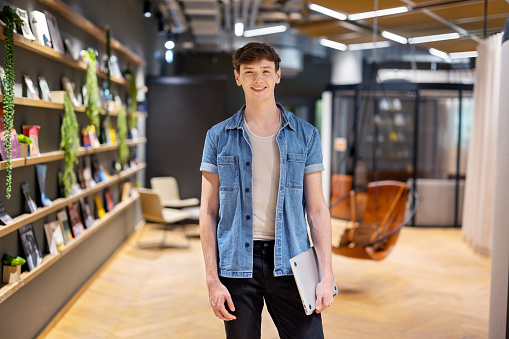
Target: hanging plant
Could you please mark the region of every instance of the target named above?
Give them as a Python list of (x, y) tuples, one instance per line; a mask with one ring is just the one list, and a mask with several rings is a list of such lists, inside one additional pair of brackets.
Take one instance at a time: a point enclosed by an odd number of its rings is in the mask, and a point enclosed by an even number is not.
[(87, 64), (86, 77), (86, 82), (87, 104), (86, 111), (88, 118), (88, 125), (95, 125), (96, 134), (99, 136), (101, 131), (100, 126), (100, 122), (99, 113), (103, 114), (104, 112), (98, 104), (99, 100), (99, 93), (97, 76), (96, 71), (96, 60), (95, 51), (90, 48), (87, 50), (82, 52), (82, 57)]
[(65, 166), (63, 175), (64, 191), (65, 196), (70, 196), (72, 193), (72, 186), (76, 184), (76, 175), (73, 167), (78, 163), (79, 130), (77, 119), (70, 99), (68, 95), (64, 93), (64, 115), (61, 127), (61, 136), (60, 149), (65, 152), (64, 160)]
[(130, 75), (130, 81), (129, 94), (127, 110), (128, 117), (129, 123), (129, 127), (131, 130), (137, 126), (137, 118), (136, 114), (137, 100), (137, 96), (136, 79), (134, 73), (130, 70), (128, 70), (124, 73)]
[(10, 199), (11, 195), (12, 173), (12, 163), (11, 165), (12, 151), (11, 132), (13, 127), (14, 113), (14, 84), (15, 80), (14, 71), (14, 50), (13, 46), (14, 40), (13, 36), (14, 24), (23, 26), (23, 22), (21, 19), (12, 9), (12, 8), (6, 5), (0, 12), (0, 18), (5, 24), (4, 32), (5, 38), (5, 50), (4, 54), (5, 64), (5, 83), (3, 104), (4, 112), (4, 131), (5, 138), (4, 145), (6, 153), (6, 198)]
[(119, 160), (123, 169), (125, 163), (126, 163), (129, 156), (129, 149), (126, 144), (127, 132), (127, 123), (126, 112), (122, 104), (119, 107), (117, 119), (117, 130), (119, 141)]

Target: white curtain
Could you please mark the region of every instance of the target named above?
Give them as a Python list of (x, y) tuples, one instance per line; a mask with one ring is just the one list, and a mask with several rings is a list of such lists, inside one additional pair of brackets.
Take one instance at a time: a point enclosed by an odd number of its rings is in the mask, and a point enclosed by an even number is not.
[(494, 210), (495, 172), (495, 162), (497, 131), (497, 125), (499, 110), (500, 80), (501, 50), (502, 34), (497, 34), (481, 42), (477, 47), (478, 55), (476, 65), (476, 76), (474, 88), (474, 112), (467, 164), (462, 224), (463, 237), (472, 247), (477, 252), (484, 255), (491, 255)]

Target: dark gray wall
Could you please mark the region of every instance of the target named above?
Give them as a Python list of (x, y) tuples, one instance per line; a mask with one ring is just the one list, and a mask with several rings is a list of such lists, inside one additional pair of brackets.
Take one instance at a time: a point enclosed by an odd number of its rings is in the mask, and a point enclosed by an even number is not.
[(149, 179), (158, 176), (174, 176), (178, 181), (181, 198), (199, 197), (201, 188), (201, 174), (199, 170), (206, 131), (215, 124), (225, 119), (226, 115), (226, 93), (227, 81), (225, 76), (195, 76), (193, 77), (157, 77), (148, 79), (148, 115), (146, 128), (148, 137), (146, 158), (147, 164), (146, 187), (150, 187)]
[[(0, 338), (33, 338), (41, 331), (80, 288), (122, 243), (141, 219), (139, 203), (137, 202), (63, 257), (51, 267), (26, 285), (0, 305)], [(143, 58), (147, 59), (147, 69), (154, 62), (146, 56), (151, 56), (156, 42), (157, 26), (154, 20), (143, 18), (143, 2), (139, 0), (70, 0), (65, 3), (97, 25), (110, 25), (112, 36)], [(22, 83), (22, 73), (27, 73), (34, 81), (39, 74), (45, 76), (52, 90), (61, 90), (60, 78), (66, 75), (80, 89), (85, 82), (85, 72), (77, 70), (46, 58), (15, 47), (15, 83)], [(49, 109), (16, 106), (15, 111), (14, 126), (20, 134), (22, 124), (36, 124), (41, 126), (39, 137), (41, 153), (59, 150), (61, 111)], [(8, 201), (5, 196), (5, 170), (0, 171), (0, 200), (10, 215), (15, 217), (27, 211), (20, 189), (21, 182), (29, 182), (35, 197), (38, 192), (34, 166), (13, 168), (12, 197)], [(82, 32), (66, 19), (55, 14), (62, 36), (72, 40), (77, 52), (92, 46), (104, 55), (105, 47), (86, 33)], [(53, 200), (58, 199), (57, 184), (57, 172), (63, 168), (63, 160), (47, 163), (46, 195)], [(0, 257), (5, 253), (24, 256), (17, 230), (0, 238)], [(43, 226), (45, 222), (56, 220), (54, 213), (33, 223), (38, 244), (44, 255), (48, 252)], [(30, 11), (48, 9), (38, 1), (34, 0), (9, 1), (10, 4)], [(111, 159), (118, 157), (116, 150), (98, 154), (98, 158), (108, 170), (112, 170)], [(80, 128), (86, 126), (88, 117), (83, 113), (77, 113)], [(127, 89), (115, 85), (114, 90), (124, 99), (127, 95)], [(115, 184), (111, 187), (114, 199), (117, 203), (119, 199), (119, 185)], [(3, 55), (4, 42), (0, 40), (0, 65), (4, 65)], [(127, 66), (119, 55), (121, 70)]]

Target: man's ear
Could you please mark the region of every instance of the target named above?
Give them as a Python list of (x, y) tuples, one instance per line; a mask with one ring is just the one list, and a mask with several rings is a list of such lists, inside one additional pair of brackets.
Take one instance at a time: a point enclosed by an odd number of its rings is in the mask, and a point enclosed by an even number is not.
[(281, 69), (280, 67), (276, 73), (277, 77), (276, 84), (279, 84), (281, 79)]
[(241, 86), (239, 79), (239, 75), (235, 69), (234, 71), (234, 75), (236, 82), (238, 86)]

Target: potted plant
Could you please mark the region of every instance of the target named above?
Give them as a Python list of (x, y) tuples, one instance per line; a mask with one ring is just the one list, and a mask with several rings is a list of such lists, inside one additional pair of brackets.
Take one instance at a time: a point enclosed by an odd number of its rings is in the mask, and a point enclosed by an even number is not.
[(32, 141), (30, 138), (30, 137), (20, 134), (17, 135), (19, 141), (21, 157), (25, 158), (28, 157), (28, 148)]
[(14, 257), (6, 254), (2, 257), (3, 269), (3, 280), (2, 278), (3, 283), (13, 283), (19, 281), (21, 272), (21, 266), (27, 262), (24, 258), (18, 256)]

